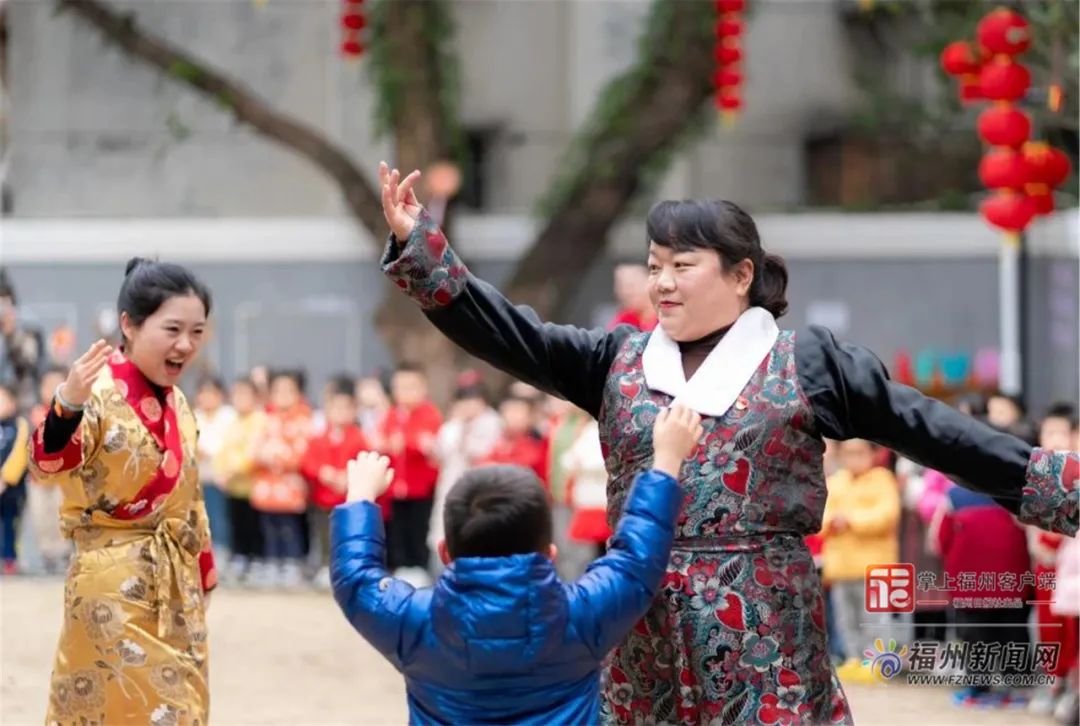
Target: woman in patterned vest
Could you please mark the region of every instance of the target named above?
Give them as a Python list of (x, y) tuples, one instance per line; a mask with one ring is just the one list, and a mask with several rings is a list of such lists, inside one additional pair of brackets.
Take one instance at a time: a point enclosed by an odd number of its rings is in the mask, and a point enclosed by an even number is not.
[(826, 495), (822, 439), (864, 438), (882, 444), (991, 497), (1026, 523), (1072, 535), (1077, 529), (1078, 454), (1034, 449), (1018, 438), (994, 430), (913, 389), (890, 381), (885, 367), (869, 350), (838, 341), (823, 327), (781, 331), (775, 320), (786, 312), (787, 271), (781, 259), (764, 253), (752, 218), (735, 204), (724, 201), (663, 201), (652, 208), (647, 221), (649, 288), (660, 322), (652, 334), (621, 326), (608, 332), (542, 322), (531, 308), (511, 304), (495, 288), (471, 275), (411, 191), (419, 172), (404, 178), (382, 166), (383, 208), (393, 234), (383, 255), (383, 270), (443, 333), (468, 352), (537, 387), (567, 399), (597, 418), (608, 470), (608, 520), (617, 520), (635, 471), (648, 467), (651, 428), (658, 412), (678, 401), (701, 414), (705, 433), (695, 459), (684, 464), (680, 479), (686, 497), (666, 578), (651, 609), (613, 653), (605, 683), (602, 713), (606, 722), (725, 723), (842, 723), (852, 720), (847, 702), (828, 658), (821, 584), (803, 537), (820, 530)]

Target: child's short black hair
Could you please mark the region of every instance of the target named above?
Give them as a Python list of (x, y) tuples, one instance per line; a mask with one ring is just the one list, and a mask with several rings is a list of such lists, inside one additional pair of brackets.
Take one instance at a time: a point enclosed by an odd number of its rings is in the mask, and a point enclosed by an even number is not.
[(1065, 402), (1058, 402), (1051, 405), (1045, 414), (1044, 419), (1057, 418), (1066, 420), (1069, 424), (1071, 430), (1076, 431), (1080, 423), (1080, 419), (1078, 419), (1077, 410), (1072, 404)]
[(70, 370), (67, 366), (60, 364), (55, 364), (55, 363), (47, 366), (43, 372), (42, 377), (53, 375), (58, 375), (66, 378), (69, 374)]
[(201, 391), (210, 387), (219, 393), (224, 394), (225, 390), (224, 384), (221, 378), (212, 374), (207, 374), (200, 377), (197, 383), (196, 390)]
[(1000, 399), (1009, 401), (1019, 413), (1021, 417), (1026, 415), (1027, 411), (1023, 401), (1018, 395), (1010, 394), (997, 390), (992, 393), (988, 396), (988, 400)]
[(523, 404), (531, 410), (536, 408), (536, 400), (523, 396), (511, 393), (503, 397), (499, 405), (510, 403), (518, 403)]
[(352, 376), (342, 373), (332, 377), (327, 381), (326, 392), (328, 396), (335, 396), (342, 395), (351, 398), (355, 398), (356, 394), (356, 381)]
[(278, 378), (288, 378), (292, 380), (302, 395), (305, 393), (306, 383), (306, 374), (304, 370), (297, 369), (282, 368), (271, 370), (268, 375), (268, 384), (272, 385)]
[(426, 374), (422, 366), (412, 361), (402, 361), (394, 369), (393, 374), (408, 373), (416, 374), (426, 378)]
[(494, 465), (471, 469), (452, 487), (445, 502), (444, 519), (447, 546), (451, 558), (470, 557), (499, 557), (517, 554), (546, 552), (552, 541), (552, 516), (547, 494), (536, 474), (530, 469), (514, 465)]

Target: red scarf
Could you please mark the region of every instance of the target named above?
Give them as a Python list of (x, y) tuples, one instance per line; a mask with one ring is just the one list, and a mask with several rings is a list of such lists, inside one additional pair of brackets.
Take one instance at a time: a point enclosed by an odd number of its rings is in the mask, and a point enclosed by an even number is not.
[(123, 396), (164, 453), (158, 469), (152, 479), (143, 487), (131, 501), (123, 503), (110, 513), (112, 517), (123, 520), (132, 520), (153, 512), (173, 490), (179, 479), (183, 461), (182, 439), (177, 419), (175, 395), (171, 386), (166, 388), (163, 407), (152, 385), (142, 372), (119, 350), (110, 357), (109, 364), (117, 389)]

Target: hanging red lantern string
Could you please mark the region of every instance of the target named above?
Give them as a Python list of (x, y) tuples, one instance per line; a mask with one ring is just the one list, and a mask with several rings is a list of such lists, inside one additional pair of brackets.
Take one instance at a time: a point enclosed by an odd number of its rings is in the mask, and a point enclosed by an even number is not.
[[(1015, 58), (1031, 48), (1030, 28), (1025, 18), (1015, 11), (999, 8), (982, 17), (976, 29), (977, 44), (959, 40), (946, 46), (940, 56), (941, 66), (946, 73), (958, 79), (961, 100), (966, 103), (978, 100), (991, 100), (993, 105), (981, 113), (977, 122), (978, 135), (990, 147), (979, 164), (979, 177), (983, 184), (993, 191), (980, 205), (980, 213), (990, 224), (1004, 231), (1010, 243), (1017, 243), (1022, 232), (1036, 216), (1051, 213), (1054, 208), (1053, 190), (1069, 177), (1071, 165), (1067, 154), (1044, 143), (1029, 141), (1032, 128), (1031, 118), (1013, 105), (1025, 98), (1031, 86), (1031, 73)], [(1060, 105), (1060, 90), (1051, 85), (1048, 91), (1048, 106)]]
[(363, 0), (342, 0), (342, 10), (340, 18), (340, 23), (342, 32), (341, 51), (342, 56), (351, 59), (357, 59), (363, 54), (364, 48), (361, 35), (368, 22), (363, 12)]
[(743, 55), (741, 42), (744, 26), (741, 15), (746, 6), (746, 0), (716, 0), (715, 5), (717, 11), (716, 30), (716, 45), (714, 51), (716, 70), (714, 74), (714, 102), (720, 113), (725, 126), (731, 126), (743, 106), (741, 94), (743, 78), (741, 67)]

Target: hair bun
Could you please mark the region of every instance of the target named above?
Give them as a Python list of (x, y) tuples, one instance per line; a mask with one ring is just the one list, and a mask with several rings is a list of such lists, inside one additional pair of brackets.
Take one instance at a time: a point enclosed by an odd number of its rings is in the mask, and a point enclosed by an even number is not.
[(142, 257), (133, 257), (127, 262), (125, 270), (125, 277), (129, 276), (138, 266), (145, 264), (149, 264), (150, 260)]

